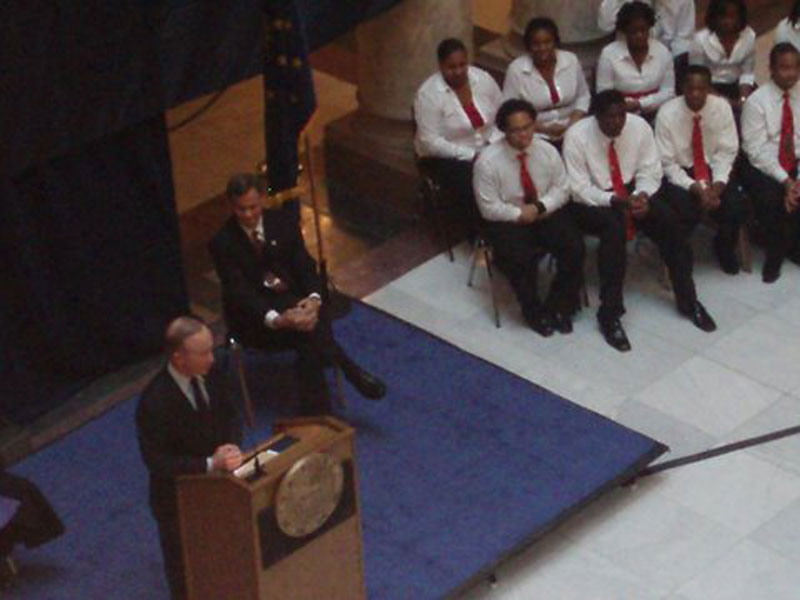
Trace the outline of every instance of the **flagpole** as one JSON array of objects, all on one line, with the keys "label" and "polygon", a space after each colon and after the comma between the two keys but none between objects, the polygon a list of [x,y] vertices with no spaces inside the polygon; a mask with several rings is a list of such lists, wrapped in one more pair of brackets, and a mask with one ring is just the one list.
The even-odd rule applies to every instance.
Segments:
[{"label": "flagpole", "polygon": [[328,280],[327,261],[325,256],[323,239],[321,229],[320,218],[311,151],[310,137],[307,131],[303,134],[306,159],[306,170],[309,183],[309,191],[315,232],[317,243],[317,260],[319,267],[319,273],[322,284],[322,296],[323,302],[328,303],[330,300]]}]

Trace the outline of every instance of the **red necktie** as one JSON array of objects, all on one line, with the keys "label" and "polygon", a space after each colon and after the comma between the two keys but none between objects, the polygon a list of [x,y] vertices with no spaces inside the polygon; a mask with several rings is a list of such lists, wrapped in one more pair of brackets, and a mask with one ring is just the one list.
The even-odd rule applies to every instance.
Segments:
[{"label": "red necktie", "polygon": [[523,152],[516,155],[520,163],[520,178],[524,195],[524,204],[534,204],[538,198],[538,194],[526,164],[527,154]]},{"label": "red necktie", "polygon": [[692,142],[693,158],[693,171],[694,179],[698,181],[704,181],[710,183],[711,177],[709,166],[705,158],[703,144],[703,137],[700,123],[701,115],[694,115],[693,120]]},{"label": "red necktie", "polygon": [[779,147],[779,163],[790,176],[794,173],[797,165],[797,161],[794,143],[794,125],[792,109],[790,103],[790,96],[788,92],[784,92],[783,97],[781,128]]},{"label": "red necktie", "polygon": [[550,95],[551,101],[554,106],[560,103],[561,100],[557,88],[556,88],[554,79],[545,79],[548,86]]},{"label": "red necktie", "polygon": [[[629,193],[624,183],[618,158],[613,140],[610,141],[608,153],[608,157],[611,179],[614,195],[624,200],[628,198]],[[629,209],[624,211],[625,218],[626,234],[626,239],[629,241],[635,237],[636,230],[634,222]]]},{"label": "red necktie", "polygon": [[472,126],[475,130],[479,129],[484,126],[485,122],[482,116],[473,102],[462,105],[462,106]]}]

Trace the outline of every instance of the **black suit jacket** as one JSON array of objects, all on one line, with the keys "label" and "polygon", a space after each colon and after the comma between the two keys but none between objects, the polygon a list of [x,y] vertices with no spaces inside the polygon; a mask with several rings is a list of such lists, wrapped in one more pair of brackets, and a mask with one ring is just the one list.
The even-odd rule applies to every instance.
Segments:
[{"label": "black suit jacket", "polygon": [[[307,251],[295,214],[285,208],[262,211],[265,244],[263,255],[259,257],[250,240],[233,215],[210,242],[209,248],[222,285],[223,308],[228,327],[248,345],[248,339],[265,332],[264,317],[269,310],[281,312],[295,305],[298,300],[312,293],[321,293],[321,282],[316,269],[316,264]],[[289,285],[289,292],[277,293],[264,286],[265,271],[271,271]]]},{"label": "black suit jacket", "polygon": [[231,400],[226,376],[222,370],[215,365],[205,379],[206,389],[210,397],[212,418],[207,420],[194,409],[165,366],[160,370],[141,395],[136,414],[137,432],[141,453],[150,475],[150,504],[157,519],[174,517],[176,512],[175,477],[185,474],[202,474],[206,472],[207,460],[216,448],[227,443],[240,444],[242,435],[240,417]]}]

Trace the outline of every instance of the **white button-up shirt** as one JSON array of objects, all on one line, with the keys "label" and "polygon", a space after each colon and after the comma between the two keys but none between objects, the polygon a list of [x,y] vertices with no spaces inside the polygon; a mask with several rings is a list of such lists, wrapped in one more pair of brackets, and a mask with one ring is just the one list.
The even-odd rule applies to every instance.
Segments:
[{"label": "white button-up shirt", "polygon": [[800,21],[797,25],[793,25],[788,17],[781,20],[776,27],[774,37],[774,44],[785,42],[790,43],[800,50]]},{"label": "white button-up shirt", "polygon": [[[696,17],[694,0],[662,0],[655,3],[656,25],[653,31],[653,35],[669,48],[673,57],[688,52],[695,30]],[[603,0],[598,10],[598,26],[602,31],[611,32],[615,30],[617,14],[622,5],[632,0]],[[653,2],[649,0],[644,0],[644,3],[652,6]]]},{"label": "white button-up shirt", "polygon": [[702,134],[704,157],[711,170],[714,182],[727,183],[738,152],[738,135],[732,109],[728,101],[718,96],[709,95],[703,108],[697,113],[692,112],[687,105],[683,96],[671,100],[662,106],[657,115],[655,131],[656,142],[664,172],[668,180],[675,185],[688,190],[695,181],[684,169],[694,167],[693,139],[694,119],[695,114],[700,115],[700,129]]},{"label": "white button-up shirt", "polygon": [[488,73],[477,67],[468,66],[468,78],[474,104],[484,121],[484,126],[478,129],[474,129],[456,93],[446,82],[440,72],[431,75],[418,89],[414,104],[414,114],[416,125],[415,147],[418,155],[428,157],[453,158],[461,160],[472,160],[479,148],[503,136],[494,126],[495,114],[501,102],[502,93],[497,83]]},{"label": "white button-up shirt", "polygon": [[[613,189],[608,156],[611,139],[602,132],[595,117],[589,117],[574,124],[565,135],[563,153],[573,200],[591,206],[609,206],[613,194]],[[624,127],[614,142],[623,182],[627,184],[635,179],[634,193],[646,192],[650,196],[659,190],[663,173],[652,130],[646,121],[637,115],[627,114]]]},{"label": "white button-up shirt", "polygon": [[711,71],[713,83],[725,84],[738,83],[744,85],[755,85],[755,47],[756,35],[754,30],[749,26],[741,31],[729,57],[716,34],[705,28],[695,34],[690,50],[690,64],[706,65]]},{"label": "white button-up shirt", "polygon": [[654,110],[675,95],[675,76],[672,56],[666,46],[656,40],[650,39],[648,53],[640,69],[633,60],[626,42],[620,39],[609,44],[602,50],[597,66],[596,85],[598,92],[614,88],[626,95],[654,91],[653,93],[637,99],[644,110]]},{"label": "white button-up shirt", "polygon": [[547,82],[535,66],[531,57],[527,54],[521,56],[512,61],[507,70],[503,87],[503,100],[518,98],[529,101],[537,110],[537,122],[541,124],[553,124],[566,125],[572,113],[577,110],[587,112],[590,104],[590,92],[581,66],[575,54],[566,51],[556,50],[556,63],[554,73],[554,83],[561,101],[556,105],[553,104]]},{"label": "white button-up shirt", "polygon": [[[480,212],[486,220],[512,222],[517,220],[521,213],[520,207],[524,205],[524,193],[521,177],[521,166],[518,156],[522,151],[512,147],[505,138],[495,142],[481,153],[475,164],[473,178],[475,195]],[[554,212],[566,203],[569,198],[565,167],[560,156],[552,144],[535,137],[526,150],[526,165],[537,192],[538,199],[546,208],[546,214]]]},{"label": "white button-up shirt", "polygon": [[[781,132],[783,97],[783,91],[771,80],[750,95],[744,105],[741,118],[742,146],[751,164],[762,172],[780,182],[785,181],[789,175],[779,163],[779,147]],[[800,88],[796,84],[790,91],[790,102],[794,119],[794,142],[796,153],[800,148]]]}]

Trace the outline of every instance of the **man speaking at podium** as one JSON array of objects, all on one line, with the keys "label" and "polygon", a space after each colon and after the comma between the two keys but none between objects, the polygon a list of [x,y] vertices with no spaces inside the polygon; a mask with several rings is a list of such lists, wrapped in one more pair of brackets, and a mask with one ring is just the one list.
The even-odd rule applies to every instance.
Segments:
[{"label": "man speaking at podium", "polygon": [[213,336],[205,324],[192,317],[178,317],[168,325],[165,335],[165,350],[167,362],[142,393],[136,413],[136,421],[140,450],[150,474],[150,505],[158,525],[166,573],[173,600],[186,599],[186,591],[176,499],[176,477],[185,474],[200,474],[215,471],[232,471],[242,463],[242,455],[239,446],[242,434],[238,412],[230,400],[224,372],[214,367]]}]

